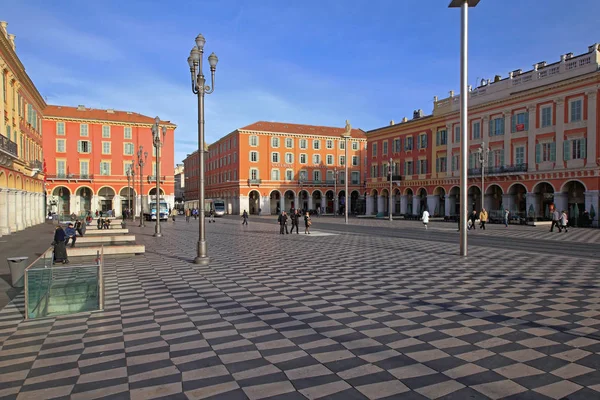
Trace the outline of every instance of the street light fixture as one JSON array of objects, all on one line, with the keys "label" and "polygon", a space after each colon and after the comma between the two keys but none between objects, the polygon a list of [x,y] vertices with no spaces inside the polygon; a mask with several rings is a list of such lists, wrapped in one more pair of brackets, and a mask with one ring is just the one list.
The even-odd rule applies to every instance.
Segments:
[{"label": "street light fixture", "polygon": [[198,138],[199,172],[199,212],[200,216],[199,227],[199,238],[197,246],[197,256],[194,261],[197,264],[206,265],[211,261],[207,254],[207,247],[205,235],[204,194],[204,107],[204,95],[213,93],[215,82],[215,73],[218,60],[217,56],[213,53],[208,57],[211,73],[211,86],[206,85],[206,80],[202,68],[204,51],[204,47],[206,40],[201,33],[195,39],[196,44],[192,49],[188,58],[188,64],[190,69],[192,86],[192,92],[197,95],[198,109]]},{"label": "street light fixture", "polygon": [[335,167],[334,170],[334,196],[333,213],[335,218],[336,216],[337,207],[336,207],[338,200],[337,186],[338,174],[337,167]]},{"label": "street light fixture", "polygon": [[481,167],[481,210],[485,209],[484,208],[485,185],[484,183],[485,165],[488,163],[490,150],[488,146],[486,149],[484,141],[482,142],[480,147],[478,150],[479,160]]},{"label": "street light fixture", "polygon": [[139,227],[145,227],[143,211],[144,210],[143,201],[143,168],[146,163],[148,155],[148,152],[143,152],[143,146],[140,144],[137,154],[139,170],[140,170],[140,222]]},{"label": "street light fixture", "polygon": [[450,8],[461,8],[461,44],[460,67],[460,129],[461,127],[460,163],[460,256],[467,256],[467,198],[467,176],[468,156],[467,152],[468,146],[468,64],[468,7],[474,7],[478,4],[480,0],[452,0],[449,5]]},{"label": "street light fixture", "polygon": [[[154,125],[152,126],[153,144],[155,148],[156,156],[156,171],[155,169],[156,187],[155,199],[156,207],[156,221],[154,237],[162,237],[160,222],[160,154],[160,150],[164,143],[167,131],[167,127],[163,125],[161,130],[159,126],[160,118],[156,115]],[[161,137],[160,132],[162,132],[162,141]]]},{"label": "street light fixture", "polygon": [[[131,209],[131,188],[130,184],[131,178],[131,170],[127,168],[126,172],[128,184],[128,201],[127,206],[130,211]],[[125,220],[125,217],[126,213],[123,213],[123,220]]]},{"label": "street light fixture", "polygon": [[350,203],[351,206],[351,201],[349,202],[350,198],[348,192],[348,178],[349,180],[348,173],[348,139],[351,138],[351,133],[352,127],[348,120],[346,120],[346,124],[344,133],[340,136],[344,139],[344,146],[345,154],[344,158],[345,174],[345,205],[344,210],[345,224],[348,224],[348,209]]},{"label": "street light fixture", "polygon": [[132,160],[131,166],[130,169],[132,180],[132,185],[134,197],[132,202],[131,211],[131,219],[133,223],[135,220],[135,215],[133,206],[135,205],[137,196],[135,196],[135,161]]},{"label": "street light fixture", "polygon": [[390,156],[388,169],[389,179],[389,191],[388,195],[389,203],[388,209],[389,207],[389,221],[393,221],[392,214],[392,190],[393,178],[392,171],[393,173],[392,166],[393,160]]}]

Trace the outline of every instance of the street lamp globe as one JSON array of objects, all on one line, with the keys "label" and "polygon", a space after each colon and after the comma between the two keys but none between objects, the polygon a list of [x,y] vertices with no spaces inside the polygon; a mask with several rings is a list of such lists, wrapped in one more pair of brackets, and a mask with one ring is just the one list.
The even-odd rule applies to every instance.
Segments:
[{"label": "street lamp globe", "polygon": [[216,68],[218,62],[218,58],[214,52],[208,57],[209,64],[211,67],[212,68]]},{"label": "street lamp globe", "polygon": [[201,55],[200,51],[197,46],[194,46],[191,51],[190,53],[190,57],[193,61],[194,64],[196,64],[199,62]]},{"label": "street lamp globe", "polygon": [[160,118],[157,116],[156,115],[155,119],[154,119],[156,124],[158,125],[160,122]]},{"label": "street lamp globe", "polygon": [[192,68],[193,68],[194,64],[194,61],[192,57],[190,56],[192,55],[190,55],[187,60],[188,60],[189,67]]},{"label": "street lamp globe", "polygon": [[202,50],[206,42],[206,40],[202,34],[200,32],[196,38],[195,40],[197,48]]}]

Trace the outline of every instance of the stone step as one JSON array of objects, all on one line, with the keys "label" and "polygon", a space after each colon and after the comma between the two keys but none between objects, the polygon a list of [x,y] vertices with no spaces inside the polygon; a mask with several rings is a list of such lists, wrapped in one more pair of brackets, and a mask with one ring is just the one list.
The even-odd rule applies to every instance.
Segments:
[{"label": "stone step", "polygon": [[86,230],[85,235],[86,236],[90,235],[94,236],[109,235],[126,234],[129,233],[129,229],[115,228],[110,228],[112,229],[104,230]]},{"label": "stone step", "polygon": [[76,245],[83,244],[98,243],[107,244],[105,245],[114,244],[124,243],[131,242],[135,242],[135,235],[116,235],[104,236],[94,235],[88,236],[86,231],[86,235],[82,237],[77,237]]},{"label": "stone step", "polygon": [[[116,255],[139,254],[145,253],[145,246],[137,244],[124,245],[104,246],[104,255]],[[67,253],[68,257],[75,257],[96,256],[98,252],[103,248],[99,245],[95,246],[75,247],[71,248],[69,244],[67,247]],[[44,256],[51,258],[52,256],[52,248],[50,248]]]}]

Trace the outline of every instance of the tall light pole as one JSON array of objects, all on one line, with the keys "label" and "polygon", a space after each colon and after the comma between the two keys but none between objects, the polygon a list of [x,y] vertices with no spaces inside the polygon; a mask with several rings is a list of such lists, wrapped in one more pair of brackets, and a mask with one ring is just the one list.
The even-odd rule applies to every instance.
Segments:
[{"label": "tall light pole", "polygon": [[348,224],[348,207],[350,198],[348,192],[348,140],[351,136],[351,125],[347,119],[346,121],[345,132],[340,136],[344,139],[345,159],[344,157],[345,171],[345,195],[346,197],[344,210],[345,224]]},{"label": "tall light pole", "polygon": [[203,35],[199,34],[195,40],[196,45],[192,49],[188,58],[188,63],[190,68],[192,87],[192,92],[197,95],[198,107],[198,142],[199,164],[199,212],[200,216],[199,227],[199,238],[197,246],[197,256],[194,261],[196,264],[207,265],[210,261],[207,252],[207,247],[205,235],[204,194],[204,98],[205,94],[210,94],[214,92],[215,78],[215,73],[218,60],[217,56],[213,53],[208,57],[211,73],[211,86],[206,85],[206,80],[202,70],[204,47],[206,41]]},{"label": "tall light pole", "polygon": [[392,171],[393,173],[392,164],[393,160],[390,156],[388,169],[389,179],[389,192],[388,196],[389,200],[389,221],[393,221],[392,214],[392,189],[393,179]]},{"label": "tall light pole", "polygon": [[[131,176],[131,170],[129,169],[128,168],[126,172],[128,184],[128,203],[127,207],[131,210],[131,188],[130,184]],[[123,220],[127,219],[125,217],[125,213],[124,213]]]},{"label": "tall light pole", "polygon": [[[156,207],[156,221],[154,237],[162,237],[160,222],[160,150],[164,142],[166,136],[167,130],[166,126],[163,125],[161,130],[159,126],[160,118],[156,115],[154,125],[152,126],[153,144],[155,148],[156,156],[156,171],[155,169],[156,187],[155,199]],[[162,132],[162,141],[161,136],[160,132]]]},{"label": "tall light pole", "polygon": [[483,142],[478,150],[479,160],[481,167],[481,210],[485,209],[484,208],[485,185],[484,181],[485,167],[486,163],[488,162],[490,149],[485,147],[485,143]]},{"label": "tall light pole", "polygon": [[143,147],[144,146],[140,145],[137,154],[138,163],[140,174],[140,222],[139,227],[145,227],[143,211],[144,210],[143,201],[143,168],[146,163],[148,155],[148,152],[143,152]]},{"label": "tall light pole", "polygon": [[467,256],[467,198],[467,176],[468,156],[467,152],[468,146],[468,7],[474,7],[478,4],[480,0],[452,0],[449,6],[451,8],[461,8],[461,44],[460,67],[460,129],[461,127],[460,183],[460,256]]},{"label": "tall light pole", "polygon": [[337,208],[336,205],[338,200],[337,185],[338,174],[337,167],[335,167],[334,170],[334,196],[333,213],[335,218],[336,216],[336,212]]},{"label": "tall light pole", "polygon": [[[135,194],[135,161],[132,161],[130,169],[132,178],[132,182],[133,194]],[[135,219],[135,213],[133,209],[133,205],[135,205],[137,196],[134,196],[134,198],[132,202],[131,213],[131,219],[134,223]]]}]

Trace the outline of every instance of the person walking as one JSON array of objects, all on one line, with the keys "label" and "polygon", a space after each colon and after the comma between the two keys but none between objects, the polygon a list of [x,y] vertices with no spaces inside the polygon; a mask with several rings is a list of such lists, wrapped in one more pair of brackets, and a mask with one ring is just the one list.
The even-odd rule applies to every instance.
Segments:
[{"label": "person walking", "polygon": [[208,222],[215,222],[215,213],[214,209],[211,209],[210,212],[210,219],[212,219]]},{"label": "person walking", "polygon": [[[560,226],[566,231],[564,232],[568,232],[568,228],[567,230],[568,224],[568,218],[567,214],[565,210],[563,210],[561,215],[560,222]],[[560,233],[560,229],[559,227],[559,231]]]},{"label": "person walking", "polygon": [[476,230],[476,226],[477,214],[475,210],[473,210],[470,216],[470,225],[468,226],[468,230],[474,229],[475,230]]},{"label": "person walking", "polygon": [[508,227],[509,221],[509,217],[510,213],[508,209],[505,209],[504,212],[504,221],[505,227]]},{"label": "person walking", "polygon": [[485,208],[483,208],[479,215],[480,223],[480,229],[486,230],[485,225],[488,219],[488,214]]},{"label": "person walking", "polygon": [[178,213],[177,209],[173,208],[171,211],[172,222],[175,223],[176,219],[176,217]]},{"label": "person walking", "polygon": [[310,215],[308,210],[304,216],[305,228],[305,234],[310,234],[310,227],[312,224]]},{"label": "person walking", "polygon": [[299,219],[300,215],[298,210],[295,210],[294,212],[290,214],[291,224],[291,228],[290,233],[293,233],[294,227],[296,228],[296,233],[299,234]]},{"label": "person walking", "polygon": [[65,235],[66,237],[65,242],[65,246],[67,246],[70,240],[72,242],[71,247],[74,247],[76,242],[76,231],[74,227],[73,223],[69,223],[67,228],[65,231]]},{"label": "person walking", "polygon": [[550,232],[553,232],[555,225],[560,233],[562,231],[561,224],[561,214],[555,207],[552,214],[552,221],[551,225]]},{"label": "person walking", "polygon": [[53,263],[59,263],[68,264],[69,262],[67,254],[65,240],[66,240],[66,236],[65,232],[61,226],[57,224],[55,231],[52,244],[53,248]]},{"label": "person walking", "polygon": [[285,212],[283,212],[279,215],[278,220],[278,221],[280,225],[280,234],[284,234],[284,230],[285,230],[285,234],[288,234],[289,233],[287,227],[287,216]]},{"label": "person walking", "polygon": [[243,220],[242,225],[248,225],[248,214],[246,210],[244,210],[242,216]]},{"label": "person walking", "polygon": [[190,222],[191,212],[189,208],[188,207],[185,211],[186,222],[188,223]]},{"label": "person walking", "polygon": [[430,215],[427,209],[426,208],[423,212],[422,217],[423,218],[421,218],[425,228],[427,231],[429,220]]}]

